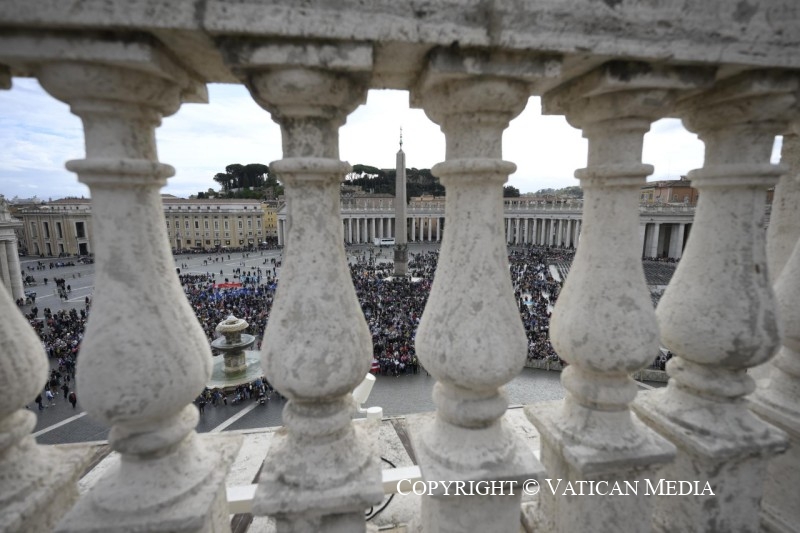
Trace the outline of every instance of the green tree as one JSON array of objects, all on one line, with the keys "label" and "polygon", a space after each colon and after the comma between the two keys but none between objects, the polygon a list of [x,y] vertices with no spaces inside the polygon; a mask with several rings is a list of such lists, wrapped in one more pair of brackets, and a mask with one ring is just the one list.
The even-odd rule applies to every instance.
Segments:
[{"label": "green tree", "polygon": [[510,185],[506,185],[503,189],[503,197],[509,198],[512,197],[520,197],[520,190]]}]

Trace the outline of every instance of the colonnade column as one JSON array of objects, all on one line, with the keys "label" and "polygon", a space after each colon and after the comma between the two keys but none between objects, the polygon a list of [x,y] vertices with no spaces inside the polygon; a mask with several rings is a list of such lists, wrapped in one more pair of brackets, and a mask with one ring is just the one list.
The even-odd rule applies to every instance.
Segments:
[{"label": "colonnade column", "polygon": [[[7,286],[10,293],[12,292],[11,279],[11,270],[8,263],[7,255],[5,249],[5,241],[0,241],[0,276],[3,281]],[[19,298],[18,295],[15,300]]]},{"label": "colonnade column", "polygon": [[[643,139],[651,124],[672,108],[676,91],[659,88],[679,86],[692,77],[688,71],[681,76],[639,63],[610,63],[542,97],[545,114],[565,114],[571,125],[581,128],[588,141],[588,167],[575,172],[583,190],[585,233],[553,312],[550,329],[551,340],[559,356],[570,364],[560,376],[567,393],[564,401],[532,404],[524,409],[540,433],[542,441],[541,459],[547,469],[547,477],[571,482],[586,481],[605,482],[610,486],[641,483],[674,457],[675,447],[632,415],[629,406],[639,390],[629,374],[646,366],[658,350],[658,328],[639,255],[637,242],[639,190],[654,167],[641,163]],[[584,531],[623,523],[629,531],[649,531],[651,498],[643,493],[625,495],[577,496],[542,490],[543,530],[562,532]]]},{"label": "colonnade column", "polygon": [[437,242],[441,242],[441,232],[442,218],[438,216],[437,221],[437,234],[436,238]]},{"label": "colonnade column", "polygon": [[411,427],[412,442],[424,480],[483,481],[503,481],[514,495],[456,496],[438,493],[422,498],[422,519],[424,531],[520,531],[520,482],[537,477],[541,467],[522,441],[502,420],[509,403],[502,387],[522,370],[527,354],[527,340],[514,299],[507,258],[508,225],[504,224],[503,185],[516,166],[501,159],[502,133],[512,118],[522,111],[530,95],[527,81],[497,77],[491,74],[473,78],[477,70],[492,66],[491,72],[512,72],[539,76],[546,64],[533,58],[439,50],[434,53],[418,87],[412,93],[412,106],[421,107],[432,120],[439,124],[446,137],[446,160],[431,169],[447,189],[446,224],[437,271],[416,337],[417,352],[422,363],[437,380],[433,393],[437,409],[435,420]]},{"label": "colonnade column", "polygon": [[16,299],[25,297],[23,281],[16,236],[13,236],[13,238],[5,243],[7,257],[10,273],[10,286],[12,297]]},{"label": "colonnade column", "polygon": [[682,254],[684,235],[685,225],[682,223],[672,224],[670,236],[670,244],[668,253],[668,257],[675,259],[679,259]]},{"label": "colonnade column", "polygon": [[416,240],[416,218],[412,216],[413,217],[409,217],[411,221],[411,242],[415,242]]},{"label": "colonnade column", "polygon": [[660,232],[661,223],[653,223],[651,226],[650,241],[648,242],[647,253],[647,257],[658,257],[658,251]]},{"label": "colonnade column", "polygon": [[[253,501],[253,514],[275,516],[278,532],[311,531],[366,531],[364,510],[383,499],[379,458],[373,453],[369,428],[352,424],[353,404],[352,392],[369,371],[372,354],[371,336],[358,302],[349,271],[340,228],[340,184],[351,165],[339,160],[339,130],[349,113],[365,101],[373,50],[366,44],[327,45],[267,42],[254,46],[257,52],[249,55],[252,48],[228,49],[229,58],[238,68],[256,102],[269,112],[281,128],[284,158],[269,165],[285,184],[290,224],[283,269],[262,348],[262,366],[271,383],[289,399],[283,411],[284,432],[273,438]],[[336,56],[336,70],[327,66],[329,54]],[[297,327],[296,317],[303,317],[305,327]]]},{"label": "colonnade column", "polygon": [[706,145],[704,167],[688,174],[700,194],[695,220],[684,254],[657,308],[663,345],[675,354],[666,367],[671,379],[666,388],[640,396],[636,403],[637,414],[678,447],[677,461],[662,472],[665,479],[700,481],[704,493],[688,498],[655,497],[654,521],[657,528],[667,531],[757,531],[766,462],[787,448],[786,434],[752,414],[743,400],[755,387],[746,370],[769,359],[781,343],[775,298],[768,277],[762,222],[767,188],[776,183],[783,169],[769,162],[775,135],[786,130],[786,118],[796,101],[797,80],[781,74],[755,71],[741,74],[683,102],[679,111],[688,130],[697,132]]},{"label": "colonnade column", "polygon": [[777,355],[765,366],[769,370],[766,383],[760,385],[752,400],[752,408],[758,415],[786,432],[791,440],[789,450],[783,455],[773,458],[768,465],[762,502],[762,528],[767,531],[782,532],[794,531],[800,523],[800,508],[797,504],[796,487],[800,485],[800,310],[796,304],[800,299],[800,224],[800,136],[790,134],[783,137],[782,163],[789,165],[789,172],[781,177],[775,192],[767,243],[767,256],[778,305],[778,315],[784,334],[783,343]]},{"label": "colonnade column", "polygon": [[[58,532],[119,531],[159,531],[191,527],[192,531],[221,530],[229,526],[224,485],[226,473],[240,446],[240,438],[211,439],[194,431],[200,416],[193,402],[209,381],[212,366],[210,349],[205,335],[180,286],[167,237],[160,191],[175,170],[157,160],[155,130],[162,117],[177,112],[184,98],[205,99],[205,87],[196,83],[159,50],[146,42],[92,42],[92,49],[109,53],[108,62],[56,62],[43,64],[36,73],[44,90],[70,105],[71,111],[82,119],[87,158],[66,163],[91,190],[96,275],[92,311],[81,347],[76,374],[82,402],[91,417],[110,427],[109,446],[120,455],[119,467],[107,471],[57,526]],[[124,60],[124,66],[109,64]]]}]

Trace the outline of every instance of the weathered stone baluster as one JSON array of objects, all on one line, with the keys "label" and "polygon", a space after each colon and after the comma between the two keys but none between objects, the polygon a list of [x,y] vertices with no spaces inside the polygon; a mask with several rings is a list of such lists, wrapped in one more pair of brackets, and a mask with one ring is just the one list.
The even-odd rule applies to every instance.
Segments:
[{"label": "weathered stone baluster", "polygon": [[0,531],[11,533],[34,531],[50,531],[78,497],[76,482],[88,457],[77,451],[67,452],[51,448],[46,450],[36,444],[30,433],[36,424],[36,416],[23,407],[42,392],[48,377],[47,357],[37,336],[25,320],[4,286],[0,282],[0,389],[4,397],[0,405]]},{"label": "weathered stone baluster", "polygon": [[700,483],[693,497],[655,496],[654,525],[663,531],[757,531],[759,523],[759,507],[767,461],[786,447],[786,434],[751,414],[743,397],[755,388],[747,369],[767,360],[781,343],[774,296],[768,279],[762,223],[766,188],[775,183],[783,169],[768,163],[775,135],[786,130],[786,117],[794,102],[795,80],[775,73],[754,72],[742,74],[682,103],[681,115],[687,128],[698,133],[706,145],[704,167],[689,174],[700,195],[693,227],[684,255],[656,311],[663,344],[676,355],[666,366],[671,379],[667,388],[639,396],[634,404],[638,415],[678,447],[677,461],[663,470],[663,479]]},{"label": "weathered stone baluster", "polygon": [[[773,286],[778,303],[778,317],[783,329],[783,345],[768,366],[771,370],[765,387],[760,387],[752,399],[752,409],[763,418],[786,432],[790,439],[790,447],[786,453],[772,459],[768,466],[762,503],[762,528],[767,531],[782,532],[796,531],[800,520],[800,508],[797,504],[797,488],[800,484],[800,242],[798,238],[800,218],[798,211],[800,204],[800,138],[796,135],[785,135],[782,162],[789,165],[789,173],[782,177],[776,192],[768,236],[767,248],[770,268],[780,272]],[[793,252],[787,257],[786,253],[793,244]]]},{"label": "weathered stone baluster", "polygon": [[501,137],[510,120],[523,110],[530,93],[530,82],[558,68],[551,61],[465,53],[439,52],[432,57],[427,71],[412,97],[433,121],[439,124],[446,137],[446,162],[435,165],[432,170],[447,188],[446,221],[439,262],[432,288],[416,337],[416,349],[423,364],[437,379],[433,394],[438,409],[432,425],[412,426],[412,438],[423,478],[429,481],[504,481],[509,495],[461,496],[439,494],[423,498],[422,518],[425,531],[519,531],[521,481],[539,476],[541,466],[502,420],[508,403],[502,387],[522,369],[527,353],[527,344],[510,281],[505,242],[503,184],[516,165],[502,160]]},{"label": "weathered stone baluster", "polygon": [[781,177],[775,189],[771,210],[769,226],[767,230],[767,240],[766,247],[770,278],[773,285],[777,282],[782,271],[796,247],[800,234],[800,172],[800,135],[793,133],[786,133],[783,138],[781,163],[788,167],[789,172]]},{"label": "weathered stone baluster", "polygon": [[[638,389],[630,374],[649,364],[658,352],[658,329],[640,258],[638,205],[640,188],[654,168],[641,162],[643,139],[652,121],[671,111],[678,89],[687,89],[712,81],[707,71],[657,69],[643,63],[610,63],[544,96],[543,109],[548,114],[563,114],[589,141],[588,166],[575,172],[584,191],[583,232],[570,272],[553,312],[550,331],[552,342],[560,357],[570,363],[560,378],[568,393],[563,401],[527,406],[526,413],[542,434],[542,459],[550,479],[563,479],[562,485],[593,480],[604,495],[593,497],[583,490],[571,495],[562,486],[556,495],[546,488],[542,493],[543,520],[552,520],[552,531],[616,530],[649,531],[651,499],[644,494],[644,481],[675,456],[675,447],[632,415],[629,406]],[[631,492],[638,484],[642,490]]]},{"label": "weathered stone baluster", "polygon": [[[368,428],[354,426],[352,392],[369,370],[372,352],[371,337],[354,290],[344,250],[340,208],[340,184],[350,165],[339,160],[338,133],[348,114],[366,99],[372,48],[361,46],[333,47],[310,45],[264,45],[255,56],[275,62],[252,64],[245,51],[229,50],[232,62],[245,65],[245,78],[255,100],[268,111],[281,127],[284,159],[269,165],[285,184],[288,208],[283,270],[265,335],[262,363],[269,381],[289,399],[283,414],[286,432],[276,438],[268,454],[253,504],[254,514],[275,516],[279,531],[365,531],[365,509],[383,499],[380,462],[370,443],[375,439],[366,432]],[[327,69],[326,55],[335,51],[339,71]]]},{"label": "weathered stone baluster", "polygon": [[99,62],[56,62],[43,64],[37,75],[42,85],[49,93],[68,103],[83,122],[86,142],[86,159],[66,163],[91,190],[96,277],[92,310],[78,360],[77,375],[83,403],[91,415],[111,426],[108,443],[121,454],[120,463],[95,484],[58,526],[60,532],[113,531],[220,531],[229,527],[223,479],[240,443],[236,438],[199,438],[194,431],[199,415],[192,402],[210,378],[211,356],[207,340],[178,282],[166,234],[159,190],[174,169],[157,161],[155,131],[162,116],[174,113],[180,107],[182,90],[192,86],[179,68],[149,46],[126,41],[123,46],[102,42],[111,62],[128,58],[129,69]]}]

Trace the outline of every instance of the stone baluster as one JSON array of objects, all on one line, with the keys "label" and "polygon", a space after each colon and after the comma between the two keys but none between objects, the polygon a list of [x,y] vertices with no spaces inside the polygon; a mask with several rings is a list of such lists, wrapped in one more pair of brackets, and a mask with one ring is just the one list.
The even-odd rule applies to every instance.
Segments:
[{"label": "stone baluster", "polygon": [[36,424],[36,415],[24,407],[43,391],[48,379],[48,362],[40,341],[22,315],[4,286],[0,282],[0,389],[4,395],[0,406],[0,531],[11,533],[22,533],[30,531],[49,531],[78,498],[77,481],[89,457],[85,453],[75,450],[69,452],[51,447],[47,449],[37,445],[31,433]]},{"label": "stone baluster", "polygon": [[[566,532],[596,530],[649,531],[651,500],[644,492],[644,481],[675,456],[675,447],[632,415],[629,406],[639,389],[629,374],[647,366],[658,352],[658,328],[640,259],[638,201],[640,188],[654,168],[641,162],[643,139],[652,122],[670,111],[679,89],[690,89],[712,80],[706,71],[656,69],[643,63],[610,63],[546,95],[542,101],[545,114],[565,114],[571,125],[581,128],[588,141],[588,167],[575,172],[584,191],[583,232],[569,275],[553,312],[550,331],[552,343],[560,357],[570,363],[560,378],[567,392],[565,400],[527,406],[525,411],[542,436],[541,458],[551,479],[563,479],[563,484],[594,480],[600,492],[611,495],[580,495],[542,491],[543,520],[552,521],[547,530]],[[631,493],[627,487],[639,485],[642,490]]]},{"label": "stone baluster", "polygon": [[788,133],[783,136],[782,153],[781,163],[789,167],[789,172],[781,177],[775,188],[767,234],[766,250],[770,276],[770,281],[775,284],[793,252],[800,237],[800,184],[800,136],[794,133]]},{"label": "stone baluster", "polygon": [[[82,402],[91,416],[110,426],[109,445],[120,454],[119,464],[104,475],[58,525],[59,532],[114,531],[220,531],[229,528],[224,478],[241,441],[233,437],[197,437],[198,410],[192,403],[211,377],[211,352],[205,336],[186,299],[176,275],[165,228],[159,190],[174,170],[157,161],[155,131],[162,116],[174,113],[189,90],[205,90],[190,81],[174,63],[147,44],[103,42],[104,47],[87,47],[92,54],[101,49],[109,55],[107,62],[46,62],[38,71],[39,81],[48,92],[70,105],[71,111],[83,120],[87,158],[66,163],[91,190],[96,277],[92,310],[76,367]],[[109,64],[127,59],[125,67]]]},{"label": "stone baluster", "polygon": [[[800,304],[800,251],[798,206],[800,202],[800,138],[796,135],[784,135],[782,162],[789,166],[789,173],[782,176],[776,192],[768,236],[767,249],[771,275],[774,269],[780,273],[773,285],[777,299],[778,317],[784,333],[783,343],[776,357],[769,362],[768,386],[760,386],[752,401],[751,409],[763,418],[786,432],[790,439],[790,447],[786,454],[773,458],[768,466],[762,503],[762,530],[773,532],[785,532],[796,531],[800,520],[800,508],[797,504],[797,488],[800,484]],[[793,244],[793,251],[788,258],[785,253]]]},{"label": "stone baluster", "polygon": [[[273,120],[281,126],[284,158],[269,165],[286,186],[288,228],[281,279],[265,334],[262,364],[269,381],[289,400],[282,414],[286,432],[276,437],[268,453],[253,504],[254,514],[275,516],[279,532],[300,531],[365,531],[365,509],[382,501],[381,468],[367,428],[352,424],[353,406],[351,391],[363,380],[370,367],[372,354],[371,337],[353,286],[345,254],[340,216],[340,184],[351,166],[339,160],[339,131],[349,113],[365,101],[372,48],[358,45],[336,48],[338,70],[327,68],[328,45],[263,45],[256,56],[243,49],[227,49],[228,57],[243,76],[256,102],[271,113]],[[358,231],[358,241],[364,236],[365,223]],[[256,58],[266,58],[270,62],[259,63]]]},{"label": "stone baluster", "polygon": [[796,80],[776,74],[756,72],[741,74],[681,103],[680,113],[687,128],[698,133],[705,144],[705,166],[688,174],[700,194],[693,227],[684,254],[656,310],[663,344],[676,355],[666,366],[671,379],[667,388],[639,396],[634,405],[639,416],[678,447],[677,460],[661,472],[665,480],[699,482],[691,497],[673,497],[661,489],[655,499],[654,525],[662,531],[758,531],[759,507],[767,461],[786,448],[786,434],[750,413],[744,397],[754,390],[754,382],[746,370],[767,360],[781,343],[775,300],[768,278],[762,223],[766,189],[777,181],[783,169],[769,163],[774,136],[787,128],[786,117],[795,101]]},{"label": "stone baluster", "polygon": [[425,531],[519,531],[521,481],[537,477],[542,467],[502,419],[508,404],[502,387],[522,370],[527,352],[527,342],[513,296],[505,244],[507,234],[504,222],[503,185],[516,165],[502,160],[501,137],[510,120],[523,110],[530,93],[530,82],[557,69],[557,64],[544,60],[439,52],[432,57],[427,70],[412,96],[412,106],[421,107],[432,120],[439,124],[446,137],[446,160],[431,169],[447,189],[446,220],[436,275],[416,337],[416,349],[422,364],[438,379],[432,394],[437,407],[435,421],[411,423],[411,436],[424,481],[500,481],[507,483],[505,495],[446,496],[441,492],[422,498],[422,520]]}]

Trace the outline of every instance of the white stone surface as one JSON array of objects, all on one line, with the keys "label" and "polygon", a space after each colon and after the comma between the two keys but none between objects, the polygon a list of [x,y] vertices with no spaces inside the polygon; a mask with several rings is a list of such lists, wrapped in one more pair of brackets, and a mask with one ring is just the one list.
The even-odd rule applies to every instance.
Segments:
[{"label": "white stone surface", "polygon": [[772,73],[756,72],[739,76],[681,103],[685,126],[699,134],[706,147],[704,167],[689,174],[700,195],[695,221],[684,255],[657,309],[663,345],[677,355],[666,366],[671,379],[667,388],[644,395],[635,403],[637,414],[679,448],[676,463],[663,471],[664,478],[709,481],[715,496],[676,499],[660,495],[655,503],[654,518],[657,529],[703,531],[756,531],[759,526],[759,508],[767,460],[786,449],[786,434],[751,414],[742,398],[754,390],[754,382],[745,370],[766,361],[781,343],[775,298],[769,280],[761,221],[766,191],[786,169],[768,163],[774,136],[786,130],[787,113],[796,102],[797,79]]},{"label": "white stone surface", "polygon": [[[783,532],[796,531],[800,525],[800,507],[798,507],[795,488],[800,485],[800,309],[797,304],[800,300],[800,242],[797,238],[800,234],[800,146],[797,135],[784,136],[783,162],[789,166],[789,172],[781,178],[773,210],[780,210],[776,222],[778,229],[769,233],[768,238],[778,242],[767,243],[771,267],[780,272],[775,279],[774,288],[777,300],[778,318],[784,334],[782,345],[777,354],[765,367],[770,370],[765,384],[760,384],[756,393],[751,397],[754,411],[764,419],[780,428],[788,434],[790,441],[790,448],[784,455],[773,458],[768,467],[762,504],[763,528],[767,531]],[[794,248],[789,257],[781,264],[785,252],[794,242]]]},{"label": "white stone surface", "polygon": [[[412,439],[424,480],[506,480],[518,484],[539,474],[542,467],[502,419],[509,403],[501,387],[519,373],[526,359],[527,341],[514,300],[504,240],[502,186],[515,166],[502,160],[502,132],[527,103],[530,79],[505,75],[512,71],[544,77],[553,69],[552,64],[529,57],[481,56],[456,51],[434,55],[411,99],[441,126],[446,138],[446,160],[431,169],[447,189],[446,222],[435,279],[416,336],[416,350],[422,364],[437,380],[433,393],[437,409],[435,420],[412,425]],[[444,496],[439,494],[423,497],[421,522],[426,531],[509,530],[519,526],[520,491],[510,496]],[[469,72],[485,74],[477,80],[465,79]],[[496,59],[498,69],[486,66]]]},{"label": "white stone surface", "polygon": [[[282,131],[284,159],[270,165],[286,187],[288,223],[281,280],[267,326],[262,354],[263,368],[271,383],[289,399],[284,411],[285,428],[276,437],[270,449],[254,500],[254,514],[275,516],[278,531],[326,530],[335,531],[356,531],[365,529],[363,510],[383,499],[379,465],[369,433],[351,423],[354,405],[351,393],[368,371],[372,360],[371,337],[352,284],[343,244],[343,230],[340,220],[339,185],[350,165],[338,160],[338,130],[350,112],[367,98],[363,75],[351,70],[364,68],[365,54],[371,58],[371,49],[357,46],[334,50],[341,62],[328,63],[326,50],[310,45],[289,56],[268,60],[268,68],[240,50],[232,50],[230,61],[241,62],[241,68],[258,69],[246,79],[255,100],[270,112]],[[315,294],[314,299],[300,295]]]}]

